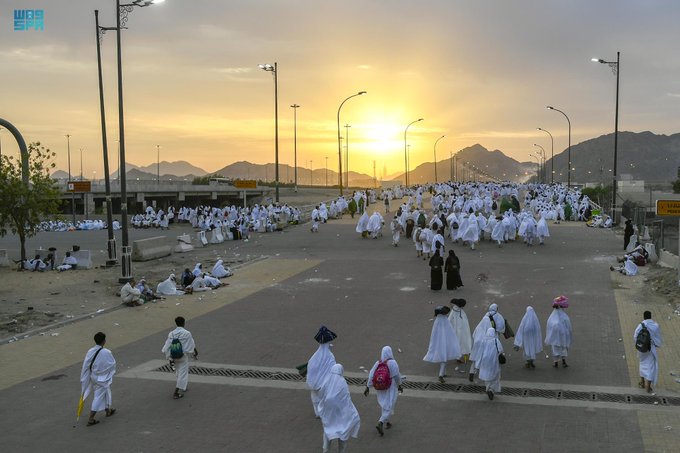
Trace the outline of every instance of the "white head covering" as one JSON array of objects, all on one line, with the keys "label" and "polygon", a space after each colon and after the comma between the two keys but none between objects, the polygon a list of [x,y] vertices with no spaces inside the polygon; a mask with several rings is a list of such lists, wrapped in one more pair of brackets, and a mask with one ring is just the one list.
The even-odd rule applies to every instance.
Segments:
[{"label": "white head covering", "polygon": [[201,266],[202,267],[201,263],[199,262],[200,263],[196,263],[195,267],[192,272],[194,276],[198,277],[202,272]]},{"label": "white head covering", "polygon": [[564,309],[554,308],[547,322],[545,344],[553,346],[557,346],[569,348],[572,341],[572,330],[570,320]]},{"label": "white head covering", "polygon": [[441,314],[436,316],[434,321],[428,350],[423,360],[432,363],[440,363],[452,360],[458,359],[462,356],[459,341],[453,328],[446,315]]},{"label": "white head covering", "polygon": [[527,306],[525,314],[520,323],[515,335],[514,345],[523,347],[526,356],[532,358],[537,354],[543,350],[542,339],[542,333],[540,323],[534,310],[531,306]]},{"label": "white head covering", "polygon": [[485,381],[494,381],[500,374],[501,369],[498,359],[499,354],[503,351],[503,347],[497,339],[495,329],[489,327],[486,332],[479,360],[476,361],[476,364],[479,369],[479,378]]},{"label": "white head covering", "polygon": [[307,386],[312,390],[318,390],[321,388],[331,369],[336,364],[336,360],[330,349],[330,343],[319,344],[319,346],[317,350],[310,359],[307,366],[307,377],[306,375]]},{"label": "white head covering", "polygon": [[321,400],[318,407],[325,435],[329,440],[338,439],[345,441],[352,437],[357,437],[360,426],[360,417],[351,399],[347,383],[342,375],[344,370],[341,364],[336,364],[332,366],[328,376],[321,390]]},{"label": "white head covering", "polygon": [[389,359],[394,359],[392,350],[390,346],[384,346],[381,352],[381,356],[380,361],[384,362]]}]

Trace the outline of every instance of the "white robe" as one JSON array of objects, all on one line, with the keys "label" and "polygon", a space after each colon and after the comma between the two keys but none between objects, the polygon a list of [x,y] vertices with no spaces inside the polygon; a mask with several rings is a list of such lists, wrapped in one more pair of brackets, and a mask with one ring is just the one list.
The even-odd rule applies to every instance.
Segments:
[{"label": "white robe", "polygon": [[391,347],[386,346],[382,348],[380,361],[376,361],[369,373],[367,383],[368,388],[373,386],[372,380],[375,372],[380,362],[387,362],[392,382],[390,387],[385,390],[376,390],[377,399],[382,411],[380,421],[387,422],[394,411],[394,407],[398,396],[398,387],[402,382],[398,364],[394,359]]},{"label": "white robe", "polygon": [[[91,392],[94,392],[91,408],[91,410],[96,412],[111,408],[112,398],[110,387],[116,371],[116,362],[110,350],[97,345],[89,349],[84,359],[80,377],[83,400],[87,398]],[[92,360],[97,353],[94,362]],[[96,353],[101,349],[102,352]]]},{"label": "white robe", "polygon": [[459,341],[451,324],[445,315],[437,315],[434,321],[427,353],[422,360],[433,363],[443,363],[452,360],[459,359],[462,355]]},{"label": "white robe", "polygon": [[360,419],[359,414],[351,399],[347,382],[343,376],[344,369],[341,364],[335,364],[332,367],[327,378],[324,383],[321,390],[321,399],[319,403],[319,414],[322,422],[324,433],[324,437],[329,440],[338,439],[344,441],[348,440],[350,436],[356,438],[360,428]]},{"label": "white robe", "polygon": [[216,262],[211,272],[211,275],[217,278],[222,278],[231,276],[233,274],[230,269],[224,267],[223,262],[221,259]]},{"label": "white robe", "polygon": [[317,350],[308,361],[306,381],[307,385],[311,391],[311,397],[315,414],[317,417],[319,414],[318,405],[320,401],[320,397],[319,392],[331,369],[336,363],[336,359],[330,349],[330,343],[319,344],[319,346]]},{"label": "white robe", "polygon": [[498,358],[499,354],[504,352],[502,344],[498,339],[494,330],[490,327],[485,334],[479,358],[476,363],[479,370],[479,378],[486,382],[486,391],[501,392],[501,387],[500,383],[501,367]]},{"label": "white robe", "polygon": [[515,334],[514,346],[523,348],[525,360],[535,360],[537,354],[543,351],[541,326],[537,316],[533,308],[529,306],[526,310],[524,317],[523,317]]},{"label": "white robe", "polygon": [[559,356],[566,357],[567,353],[572,341],[572,330],[570,320],[564,309],[553,308],[553,311],[547,321],[545,344],[551,346],[553,350],[553,356]]},{"label": "white robe", "polygon": [[[641,377],[655,384],[657,383],[658,377],[658,357],[656,349],[662,345],[662,335],[658,324],[654,321],[650,319],[642,321],[649,331],[651,338],[651,348],[649,352],[643,353],[638,351],[639,365],[639,373]],[[642,326],[639,323],[633,336],[633,341],[636,341],[639,332]]]},{"label": "white robe", "polygon": [[172,295],[183,295],[185,291],[177,290],[176,283],[174,274],[171,274],[168,279],[165,280],[158,284],[156,292],[159,295],[171,296]]},{"label": "white robe", "polygon": [[465,312],[461,307],[453,306],[448,318],[453,327],[459,342],[462,355],[470,354],[472,350],[472,338],[468,318]]}]

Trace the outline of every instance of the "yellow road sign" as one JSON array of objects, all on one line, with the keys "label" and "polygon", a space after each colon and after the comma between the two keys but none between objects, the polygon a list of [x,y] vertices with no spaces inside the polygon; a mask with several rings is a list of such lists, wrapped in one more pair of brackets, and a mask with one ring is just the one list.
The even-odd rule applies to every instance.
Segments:
[{"label": "yellow road sign", "polygon": [[234,181],[234,188],[249,189],[256,189],[257,187],[257,181],[253,180],[238,180]]},{"label": "yellow road sign", "polygon": [[662,216],[680,216],[680,200],[657,200],[656,205],[656,214]]}]

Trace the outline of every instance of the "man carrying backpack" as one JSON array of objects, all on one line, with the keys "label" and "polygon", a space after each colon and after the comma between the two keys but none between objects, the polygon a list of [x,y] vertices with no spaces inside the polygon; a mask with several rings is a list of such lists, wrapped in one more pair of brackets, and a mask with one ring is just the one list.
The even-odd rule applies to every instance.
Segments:
[{"label": "man carrying backpack", "polygon": [[185,324],[185,318],[181,317],[174,318],[177,328],[169,333],[162,350],[169,362],[176,370],[177,381],[175,391],[173,395],[173,399],[179,399],[183,397],[186,390],[188,381],[189,361],[188,355],[190,354],[197,360],[198,354],[192,334],[184,328]]},{"label": "man carrying backpack", "polygon": [[394,360],[392,350],[390,346],[385,346],[382,348],[380,360],[376,362],[370,371],[367,381],[367,386],[363,395],[368,396],[370,386],[376,390],[378,403],[382,410],[378,423],[376,428],[381,437],[384,435],[384,429],[389,429],[393,426],[390,422],[390,418],[394,411],[394,407],[399,393],[404,392],[401,386],[402,380],[397,362]]},{"label": "man carrying backpack", "polygon": [[641,388],[645,388],[649,394],[653,392],[651,384],[656,384],[658,377],[658,358],[656,350],[662,343],[662,337],[659,325],[651,319],[652,316],[650,311],[645,311],[643,315],[643,320],[637,327],[634,334],[635,345],[638,352],[640,381],[637,385]]}]

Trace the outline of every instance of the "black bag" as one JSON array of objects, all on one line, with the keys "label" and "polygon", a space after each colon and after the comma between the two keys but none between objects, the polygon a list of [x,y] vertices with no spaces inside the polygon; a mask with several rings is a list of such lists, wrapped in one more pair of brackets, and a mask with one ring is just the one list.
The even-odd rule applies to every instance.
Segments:
[{"label": "black bag", "polygon": [[515,337],[515,333],[509,324],[507,319],[505,319],[505,330],[503,334],[504,338],[507,339]]},{"label": "black bag", "polygon": [[504,354],[505,353],[499,352],[499,351],[497,341],[496,339],[495,342],[496,348],[499,353],[498,358],[499,364],[503,365],[504,364],[505,364],[507,359],[506,358]]},{"label": "black bag", "polygon": [[498,207],[496,201],[493,201],[492,206],[492,210],[496,210]]},{"label": "black bag", "polygon": [[651,351],[651,335],[649,331],[643,323],[641,323],[641,328],[637,335],[636,340],[635,346],[638,351],[645,353]]}]

